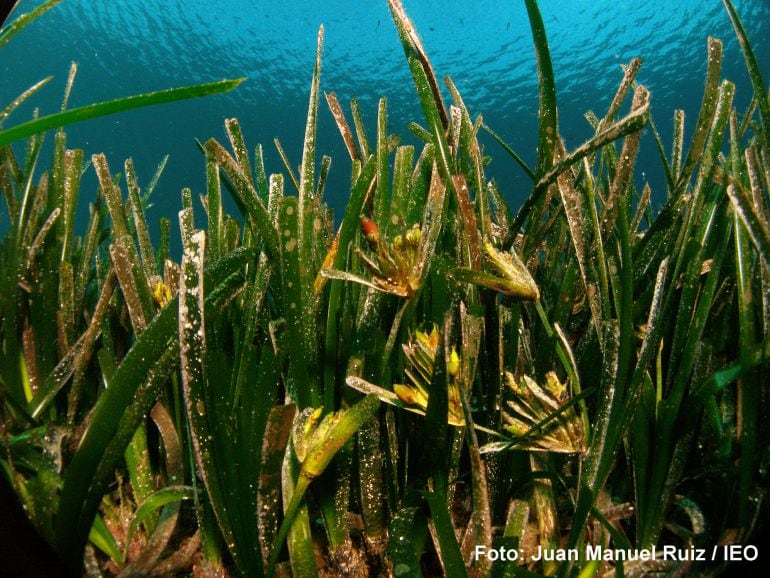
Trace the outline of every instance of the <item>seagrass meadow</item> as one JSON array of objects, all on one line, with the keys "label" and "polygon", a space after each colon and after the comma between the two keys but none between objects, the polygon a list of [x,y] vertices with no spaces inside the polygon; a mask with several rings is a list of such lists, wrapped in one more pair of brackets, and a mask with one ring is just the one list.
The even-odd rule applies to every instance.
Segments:
[{"label": "seagrass meadow", "polygon": [[[74,108],[67,106],[77,70],[73,65],[59,112],[10,125],[7,118],[47,82],[32,86],[0,111],[0,467],[32,524],[71,574],[91,576],[562,576],[698,576],[740,571],[766,521],[770,430],[770,103],[767,83],[732,0],[723,0],[754,90],[747,109],[735,110],[735,84],[722,77],[722,40],[703,42],[707,71],[698,118],[675,112],[673,143],[662,142],[650,110],[655,95],[636,81],[641,59],[624,65],[608,109],[585,114],[594,136],[572,150],[561,139],[554,74],[543,21],[536,0],[525,0],[537,59],[539,108],[536,162],[530,167],[480,116],[472,117],[450,77],[440,83],[417,31],[399,0],[387,0],[423,115],[407,127],[420,145],[405,144],[389,130],[387,99],[380,99],[375,132],[368,131],[356,100],[348,106],[320,88],[324,28],[319,33],[299,168],[275,140],[283,165],[267,170],[262,146],[249,143],[236,118],[225,121],[227,140],[198,142],[206,192],[181,191],[177,223],[162,217],[156,240],[145,216],[164,163],[147,183],[140,182],[132,161],[69,148],[64,126],[98,116],[234,90],[241,78],[177,88]],[[316,152],[318,108],[329,107],[349,158],[334,161],[351,169],[345,214],[335,216],[323,200],[331,159]],[[500,143],[494,152],[526,174],[532,185],[522,206],[512,207],[484,171],[490,160],[478,139],[483,132]],[[643,130],[655,136],[666,190],[639,184],[638,151]],[[18,31],[61,1],[50,0],[0,29],[0,55]],[[75,223],[78,203],[90,206],[87,224]],[[50,164],[42,153],[44,139],[54,140]],[[173,237],[181,240],[181,259],[170,249]]]}]

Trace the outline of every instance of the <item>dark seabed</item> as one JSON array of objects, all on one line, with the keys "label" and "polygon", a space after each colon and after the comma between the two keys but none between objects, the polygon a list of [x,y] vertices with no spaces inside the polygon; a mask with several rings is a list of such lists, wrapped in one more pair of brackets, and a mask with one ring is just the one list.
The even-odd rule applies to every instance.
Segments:
[{"label": "dark seabed", "polygon": [[[105,151],[114,172],[122,171],[123,159],[133,156],[141,184],[147,184],[164,154],[171,155],[147,216],[156,228],[159,215],[174,217],[180,206],[180,187],[191,186],[196,196],[204,190],[204,166],[194,139],[224,138],[223,119],[238,117],[250,148],[263,143],[268,173],[284,170],[272,141],[278,136],[292,163],[299,164],[318,25],[326,26],[321,90],[335,92],[347,110],[348,99],[357,96],[373,139],[378,97],[388,97],[389,131],[411,141],[405,125],[411,120],[423,121],[411,79],[385,0],[333,0],[325,2],[170,1],[146,0],[95,2],[87,0],[66,0],[19,34],[0,52],[0,107],[46,75],[55,75],[54,80],[5,122],[8,127],[28,119],[36,106],[44,114],[58,109],[71,60],[78,63],[79,71],[70,103],[72,107],[142,92],[225,78],[249,77],[238,89],[226,95],[130,112],[69,127],[69,146],[85,148],[86,154]],[[705,74],[707,36],[716,36],[725,42],[723,76],[737,83],[736,108],[744,111],[752,93],[740,51],[725,10],[719,0],[695,0],[630,2],[615,0],[540,1],[555,69],[561,130],[569,149],[578,145],[592,133],[583,115],[589,109],[602,116],[621,78],[620,65],[639,55],[645,62],[637,79],[651,89],[654,120],[667,147],[671,141],[673,109],[684,108],[688,139],[699,109]],[[486,122],[529,162],[534,162],[537,133],[537,77],[531,35],[523,2],[494,0],[466,1],[403,0],[439,76],[451,75],[473,116],[482,113]],[[350,163],[330,114],[322,101],[318,152],[333,157],[327,199],[339,216],[346,200]],[[763,0],[735,1],[766,77],[770,76],[770,3]],[[516,207],[529,193],[527,178],[495,142],[484,134],[485,152],[495,158],[487,172]],[[654,141],[647,130],[636,179],[649,179],[658,205],[663,197],[663,180]],[[36,7],[38,0],[21,0],[10,18]],[[95,195],[95,178],[90,173],[83,193]]]}]

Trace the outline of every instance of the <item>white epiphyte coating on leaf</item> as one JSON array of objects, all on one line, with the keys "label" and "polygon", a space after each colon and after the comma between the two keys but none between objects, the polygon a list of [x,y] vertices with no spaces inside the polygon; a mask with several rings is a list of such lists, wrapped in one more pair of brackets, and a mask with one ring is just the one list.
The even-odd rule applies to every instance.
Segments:
[{"label": "white epiphyte coating on leaf", "polygon": [[205,408],[204,389],[206,385],[205,354],[204,300],[203,287],[203,269],[205,242],[205,232],[199,231],[192,234],[184,248],[182,264],[182,284],[179,302],[179,336],[182,380],[186,405],[192,429],[192,437],[199,465],[205,481],[206,477],[203,456],[207,451],[208,442],[201,434],[199,420],[205,419],[205,410],[200,412],[200,408]]}]

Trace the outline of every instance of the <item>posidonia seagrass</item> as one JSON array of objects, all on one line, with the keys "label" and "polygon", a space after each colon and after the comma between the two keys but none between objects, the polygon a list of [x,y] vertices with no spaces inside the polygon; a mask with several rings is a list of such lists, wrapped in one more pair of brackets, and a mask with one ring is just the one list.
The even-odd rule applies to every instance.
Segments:
[{"label": "posidonia seagrass", "polygon": [[[553,550],[603,546],[625,551],[749,543],[763,517],[769,444],[767,362],[770,351],[770,180],[767,84],[735,7],[723,0],[746,60],[754,99],[747,111],[735,111],[736,86],[721,78],[722,42],[709,38],[702,112],[692,121],[677,111],[670,155],[650,119],[655,96],[635,81],[642,62],[635,58],[618,78],[619,87],[604,115],[586,114],[596,133],[584,144],[570,147],[561,137],[553,66],[542,17],[535,0],[526,0],[539,72],[539,125],[536,161],[532,169],[466,106],[455,84],[447,77],[448,102],[419,35],[399,0],[387,0],[425,119],[410,126],[421,144],[404,146],[389,132],[387,100],[379,101],[376,135],[368,135],[356,100],[348,112],[332,92],[325,97],[351,161],[350,198],[338,223],[323,200],[331,159],[316,160],[324,29],[319,31],[300,169],[275,140],[284,166],[269,174],[259,145],[252,154],[237,119],[226,120],[227,144],[211,139],[200,146],[207,183],[201,211],[189,189],[182,189],[178,231],[185,251],[180,261],[170,253],[170,220],[161,217],[161,239],[153,244],[147,223],[149,200],[166,160],[145,187],[129,158],[119,179],[104,155],[69,149],[62,125],[130,108],[234,89],[240,81],[222,81],[67,110],[73,68],[61,112],[0,130],[0,182],[8,223],[0,249],[0,465],[38,530],[74,572],[96,569],[110,575],[320,575],[577,576],[682,571],[710,574],[726,569],[727,561],[562,559]],[[487,160],[477,132],[484,126],[532,180],[531,194],[515,211],[485,173]],[[637,153],[644,130],[657,140],[667,190],[653,191],[638,178]],[[0,31],[0,49],[18,30],[58,2],[52,1]],[[41,80],[0,112],[0,123],[46,84]],[[45,131],[55,129],[53,156],[47,171],[41,151]],[[81,233],[75,221],[76,204],[91,201],[90,219]],[[84,190],[80,176],[93,169],[98,190]],[[228,214],[222,191],[231,196],[240,214]],[[518,557],[474,556],[501,549]]]}]

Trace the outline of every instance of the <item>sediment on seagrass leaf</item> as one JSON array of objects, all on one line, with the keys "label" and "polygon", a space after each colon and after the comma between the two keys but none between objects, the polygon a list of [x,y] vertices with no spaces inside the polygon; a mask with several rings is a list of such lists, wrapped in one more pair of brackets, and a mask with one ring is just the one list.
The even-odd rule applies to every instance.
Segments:
[{"label": "sediment on seagrass leaf", "polygon": [[125,166],[126,182],[129,194],[129,200],[133,217],[137,240],[143,268],[146,280],[152,279],[156,274],[156,258],[145,218],[143,205],[140,195],[140,191],[132,159],[126,159]]},{"label": "sediment on seagrass leaf", "polygon": [[354,137],[335,92],[324,93],[330,111],[340,132],[342,138],[351,161],[360,160],[361,156],[355,143]]}]

